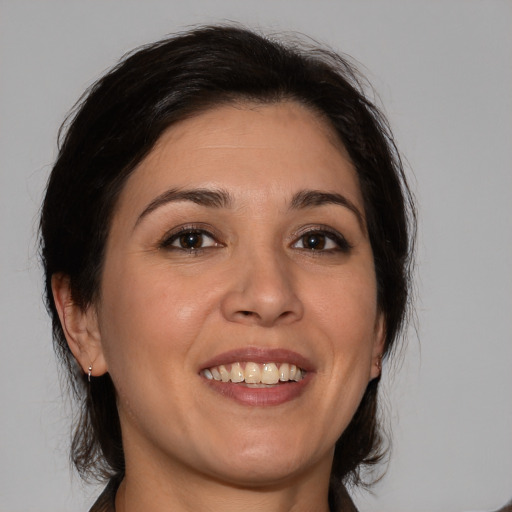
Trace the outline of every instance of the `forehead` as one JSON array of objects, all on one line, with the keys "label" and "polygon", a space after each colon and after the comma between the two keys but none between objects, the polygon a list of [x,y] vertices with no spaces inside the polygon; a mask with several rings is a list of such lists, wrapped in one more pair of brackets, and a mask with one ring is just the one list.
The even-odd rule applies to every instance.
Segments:
[{"label": "forehead", "polygon": [[268,199],[275,196],[277,200],[284,200],[287,195],[291,197],[297,189],[318,189],[344,193],[354,202],[362,206],[362,201],[357,174],[346,151],[331,126],[315,112],[294,101],[269,104],[258,104],[248,103],[221,105],[172,126],[162,135],[152,150],[130,176],[120,198],[119,209],[128,202],[132,206],[149,201],[156,195],[169,188],[211,187],[228,189],[235,198],[249,195]]}]

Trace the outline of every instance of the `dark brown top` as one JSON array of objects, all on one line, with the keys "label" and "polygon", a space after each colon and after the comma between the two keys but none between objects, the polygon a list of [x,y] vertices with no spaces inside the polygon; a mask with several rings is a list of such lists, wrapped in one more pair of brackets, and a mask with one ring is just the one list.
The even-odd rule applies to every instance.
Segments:
[{"label": "dark brown top", "polygon": [[512,500],[510,500],[505,506],[495,512],[512,512]]}]

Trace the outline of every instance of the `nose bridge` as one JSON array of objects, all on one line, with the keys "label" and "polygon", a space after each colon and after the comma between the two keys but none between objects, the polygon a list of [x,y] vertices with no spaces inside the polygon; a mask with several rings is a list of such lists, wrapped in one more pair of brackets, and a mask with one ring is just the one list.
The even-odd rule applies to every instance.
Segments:
[{"label": "nose bridge", "polygon": [[226,298],[225,311],[230,319],[247,323],[255,323],[264,326],[270,326],[278,323],[289,322],[299,319],[303,313],[303,307],[297,292],[297,283],[293,275],[293,270],[284,251],[272,246],[263,244],[255,244],[240,251],[237,260],[238,270],[231,290]]}]

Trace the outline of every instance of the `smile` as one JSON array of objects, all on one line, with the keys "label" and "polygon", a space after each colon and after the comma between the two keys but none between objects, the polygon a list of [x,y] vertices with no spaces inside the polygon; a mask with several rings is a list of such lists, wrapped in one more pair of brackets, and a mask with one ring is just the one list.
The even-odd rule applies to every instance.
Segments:
[{"label": "smile", "polygon": [[280,363],[233,362],[232,364],[213,366],[205,369],[200,372],[202,376],[209,380],[213,380],[222,382],[243,383],[247,385],[261,385],[266,386],[289,382],[299,382],[305,377],[306,371],[294,364],[288,363]]},{"label": "smile", "polygon": [[316,366],[307,358],[296,352],[280,348],[271,349],[254,346],[247,346],[219,354],[204,362],[198,370],[199,375],[211,391],[245,406],[277,406],[297,399],[304,394],[306,389],[310,388],[316,372]]}]

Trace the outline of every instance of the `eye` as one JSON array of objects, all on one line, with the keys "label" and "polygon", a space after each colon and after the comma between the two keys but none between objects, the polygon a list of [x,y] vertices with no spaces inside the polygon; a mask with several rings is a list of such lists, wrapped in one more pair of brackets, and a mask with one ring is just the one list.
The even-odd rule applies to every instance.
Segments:
[{"label": "eye", "polygon": [[177,249],[191,252],[220,245],[211,234],[203,230],[193,229],[183,229],[178,232],[170,235],[162,242],[161,247],[168,249]]},{"label": "eye", "polygon": [[312,230],[301,235],[298,239],[291,247],[311,251],[335,252],[337,251],[348,252],[351,248],[351,246],[345,238],[340,233],[321,230]]}]

